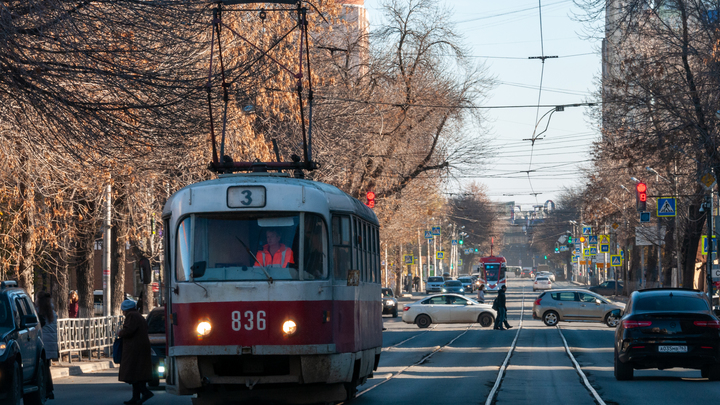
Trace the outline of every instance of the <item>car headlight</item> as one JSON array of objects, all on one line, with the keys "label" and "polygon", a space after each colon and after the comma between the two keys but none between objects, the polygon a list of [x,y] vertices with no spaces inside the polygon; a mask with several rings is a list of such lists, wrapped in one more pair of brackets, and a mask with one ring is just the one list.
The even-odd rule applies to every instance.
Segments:
[{"label": "car headlight", "polygon": [[0,345],[0,356],[2,356],[5,352],[7,348],[7,344],[3,342],[1,342]]},{"label": "car headlight", "polygon": [[292,320],[289,320],[284,322],[282,326],[282,330],[285,335],[292,335],[297,332],[297,327],[296,323]]},{"label": "car headlight", "polygon": [[210,334],[212,328],[210,322],[208,321],[202,321],[200,322],[199,322],[196,328],[197,334],[198,334],[198,338],[201,338]]},{"label": "car headlight", "polygon": [[446,289],[444,288],[443,287],[442,292],[446,292]]},{"label": "car headlight", "polygon": [[384,303],[387,305],[394,306],[395,304],[395,302],[391,300],[388,300]]}]

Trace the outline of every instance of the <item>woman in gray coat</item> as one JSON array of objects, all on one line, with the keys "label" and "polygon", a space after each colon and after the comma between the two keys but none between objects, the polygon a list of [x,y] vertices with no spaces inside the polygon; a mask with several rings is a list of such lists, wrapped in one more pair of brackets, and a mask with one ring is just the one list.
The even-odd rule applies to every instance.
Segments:
[{"label": "woman in gray coat", "polygon": [[50,399],[54,399],[52,376],[50,371],[51,361],[59,359],[59,353],[57,331],[57,315],[54,311],[50,293],[45,292],[41,292],[38,297],[36,305],[38,315],[42,328],[42,339],[45,350],[45,368],[46,390],[46,398]]}]

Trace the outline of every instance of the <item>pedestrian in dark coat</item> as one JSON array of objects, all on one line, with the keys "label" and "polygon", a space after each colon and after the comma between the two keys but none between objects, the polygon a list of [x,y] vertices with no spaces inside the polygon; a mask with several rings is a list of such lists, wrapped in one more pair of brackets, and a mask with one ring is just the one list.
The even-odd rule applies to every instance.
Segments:
[{"label": "pedestrian in dark coat", "polygon": [[148,333],[148,326],[146,320],[137,310],[135,301],[126,300],[120,305],[125,317],[123,327],[118,331],[118,335],[122,340],[122,354],[118,378],[121,381],[131,384],[133,388],[133,396],[129,401],[125,401],[126,405],[140,404],[151,398],[154,394],[147,388],[146,383],[152,379],[151,348]]},{"label": "pedestrian in dark coat", "polygon": [[[499,330],[510,329],[512,326],[508,323],[507,319],[506,296],[506,287],[504,284],[498,292],[498,295],[493,304],[493,309],[497,310],[497,316],[495,322],[494,329]],[[502,327],[504,323],[505,328]]]},{"label": "pedestrian in dark coat", "polygon": [[42,339],[46,356],[44,364],[45,374],[46,399],[54,399],[54,389],[51,371],[50,373],[51,361],[59,359],[59,353],[57,331],[57,315],[54,310],[50,294],[44,291],[37,296],[36,308],[41,326],[42,330]]}]

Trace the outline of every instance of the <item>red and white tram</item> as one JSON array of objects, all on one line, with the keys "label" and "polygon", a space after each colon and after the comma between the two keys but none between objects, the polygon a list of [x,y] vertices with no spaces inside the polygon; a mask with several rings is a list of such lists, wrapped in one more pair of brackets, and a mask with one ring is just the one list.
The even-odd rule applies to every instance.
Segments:
[{"label": "red and white tram", "polygon": [[170,197],[163,210],[167,309],[167,391],[179,395],[197,394],[198,400],[275,401],[295,403],[341,401],[353,396],[357,389],[377,367],[381,351],[382,335],[379,236],[379,223],[372,210],[356,199],[330,185],[280,174],[223,174],[216,179],[187,186]]}]

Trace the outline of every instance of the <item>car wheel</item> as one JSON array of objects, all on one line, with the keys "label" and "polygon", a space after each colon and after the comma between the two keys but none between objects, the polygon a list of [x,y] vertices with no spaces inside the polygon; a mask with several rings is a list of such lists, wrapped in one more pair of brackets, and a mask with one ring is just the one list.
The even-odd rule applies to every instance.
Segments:
[{"label": "car wheel", "polygon": [[491,326],[494,322],[494,318],[491,314],[487,313],[484,313],[479,315],[477,323],[478,322],[479,323],[481,327],[487,327]]},{"label": "car wheel", "polygon": [[547,311],[543,316],[543,322],[548,326],[556,326],[559,320],[559,316],[557,312],[553,311]]},{"label": "car wheel", "polygon": [[31,392],[24,396],[23,401],[25,405],[44,405],[47,399],[46,396],[46,388],[45,381],[46,381],[44,361],[40,360],[37,364],[36,369],[35,384],[37,387],[37,391]]},{"label": "car wheel", "polygon": [[397,318],[398,316],[398,311],[397,306],[393,308],[392,312],[392,316],[393,318]]},{"label": "car wheel", "polygon": [[430,326],[432,322],[430,317],[428,315],[422,314],[416,318],[415,323],[417,324],[419,328],[426,328]]},{"label": "car wheel", "polygon": [[[720,364],[716,364],[708,366],[707,367],[707,378],[711,381],[720,381]],[[701,372],[702,374],[702,369]]]},{"label": "car wheel", "polygon": [[6,398],[0,401],[0,405],[18,405],[22,404],[23,390],[22,373],[19,364],[15,361],[12,372],[11,389]]},{"label": "car wheel", "polygon": [[615,328],[619,323],[619,319],[611,313],[608,313],[605,318],[605,322],[608,327]]},{"label": "car wheel", "polygon": [[617,381],[621,381],[632,380],[633,378],[634,369],[631,365],[623,363],[619,360],[619,357],[616,348],[614,359],[614,375]]}]

